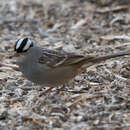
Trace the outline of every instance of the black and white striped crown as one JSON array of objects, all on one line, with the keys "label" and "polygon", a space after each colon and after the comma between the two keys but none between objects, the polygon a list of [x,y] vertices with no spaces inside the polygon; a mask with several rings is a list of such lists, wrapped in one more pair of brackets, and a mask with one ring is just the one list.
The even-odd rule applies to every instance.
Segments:
[{"label": "black and white striped crown", "polygon": [[33,46],[33,42],[28,38],[22,38],[18,40],[15,45],[14,50],[15,52],[20,53],[25,52],[29,50],[29,48]]}]

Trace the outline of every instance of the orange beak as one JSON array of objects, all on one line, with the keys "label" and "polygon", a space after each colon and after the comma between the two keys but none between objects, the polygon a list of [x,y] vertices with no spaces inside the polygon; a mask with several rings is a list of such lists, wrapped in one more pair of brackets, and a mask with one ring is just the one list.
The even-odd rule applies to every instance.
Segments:
[{"label": "orange beak", "polygon": [[17,53],[13,53],[15,54],[11,57],[17,57],[21,54]]}]

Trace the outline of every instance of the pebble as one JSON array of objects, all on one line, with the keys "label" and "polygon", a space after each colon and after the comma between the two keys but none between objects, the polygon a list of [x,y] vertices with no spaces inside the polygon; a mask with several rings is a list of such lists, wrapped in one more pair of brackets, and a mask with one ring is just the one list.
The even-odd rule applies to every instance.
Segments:
[{"label": "pebble", "polygon": [[79,76],[79,75],[75,77],[75,81],[81,81],[85,78],[83,76]]}]

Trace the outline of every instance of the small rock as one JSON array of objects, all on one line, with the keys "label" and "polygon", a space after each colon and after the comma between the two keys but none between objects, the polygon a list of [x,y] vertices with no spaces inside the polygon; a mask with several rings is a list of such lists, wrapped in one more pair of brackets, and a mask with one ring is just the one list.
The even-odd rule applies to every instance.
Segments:
[{"label": "small rock", "polygon": [[20,130],[28,130],[28,128],[24,126],[19,126],[15,129]]},{"label": "small rock", "polygon": [[4,120],[7,116],[7,112],[6,108],[2,107],[4,108],[0,108],[0,120]]},{"label": "small rock", "polygon": [[17,88],[15,91],[18,96],[22,96],[23,94],[23,90],[21,88]]},{"label": "small rock", "polygon": [[69,45],[65,45],[63,48],[64,51],[67,52],[75,52],[76,50],[72,44],[67,44]]},{"label": "small rock", "polygon": [[83,76],[79,76],[79,75],[75,77],[75,81],[80,81],[84,79]]}]

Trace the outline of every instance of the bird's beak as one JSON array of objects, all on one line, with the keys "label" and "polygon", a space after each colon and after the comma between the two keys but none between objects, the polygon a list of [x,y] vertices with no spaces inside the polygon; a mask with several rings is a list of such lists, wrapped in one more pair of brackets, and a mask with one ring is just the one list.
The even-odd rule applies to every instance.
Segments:
[{"label": "bird's beak", "polygon": [[12,56],[13,57],[17,57],[21,54],[15,52]]}]

